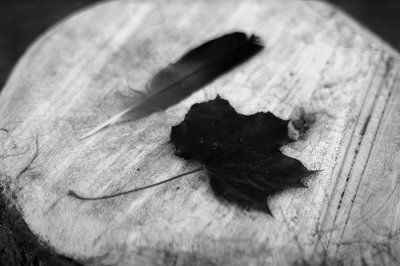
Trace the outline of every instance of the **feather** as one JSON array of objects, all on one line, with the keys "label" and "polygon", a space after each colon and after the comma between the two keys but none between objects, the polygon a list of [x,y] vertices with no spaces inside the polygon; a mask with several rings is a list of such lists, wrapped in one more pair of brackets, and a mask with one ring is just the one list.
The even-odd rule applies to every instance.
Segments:
[{"label": "feather", "polygon": [[247,36],[244,32],[234,32],[207,42],[198,47],[191,50],[185,54],[176,62],[169,65],[160,71],[147,83],[145,92],[136,103],[91,130],[85,135],[81,139],[89,137],[105,127],[115,123],[130,120],[135,120],[146,116],[156,112],[164,110],[178,103],[217,77],[243,62],[258,52],[263,48],[261,41],[256,35]]}]

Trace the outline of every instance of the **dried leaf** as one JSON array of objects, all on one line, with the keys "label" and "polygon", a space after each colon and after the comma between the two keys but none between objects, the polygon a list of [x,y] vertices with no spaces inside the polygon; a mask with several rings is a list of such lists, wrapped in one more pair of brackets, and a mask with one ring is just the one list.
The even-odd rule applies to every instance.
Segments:
[{"label": "dried leaf", "polygon": [[199,161],[203,164],[208,174],[211,187],[216,196],[246,209],[258,210],[271,214],[267,201],[268,196],[286,188],[297,187],[304,187],[301,179],[317,172],[308,170],[300,161],[282,154],[279,148],[289,142],[288,131],[289,120],[283,120],[268,112],[260,112],[249,116],[237,113],[228,101],[217,97],[216,99],[203,103],[193,105],[185,117],[184,121],[171,129],[171,142],[176,146],[176,154],[183,158]]}]

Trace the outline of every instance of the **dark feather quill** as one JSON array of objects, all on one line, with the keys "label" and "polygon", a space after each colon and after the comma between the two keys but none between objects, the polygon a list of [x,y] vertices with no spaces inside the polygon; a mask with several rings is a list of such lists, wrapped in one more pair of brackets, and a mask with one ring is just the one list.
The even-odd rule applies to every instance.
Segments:
[{"label": "dark feather quill", "polygon": [[138,119],[158,111],[164,110],[178,103],[220,75],[226,72],[249,58],[261,50],[263,47],[259,38],[254,35],[248,36],[244,33],[240,32],[235,32],[207,42],[198,47],[193,49],[185,54],[176,62],[159,71],[146,85],[146,90],[141,97],[136,103],[93,129],[85,135],[82,139],[94,134],[106,126],[119,122]]}]

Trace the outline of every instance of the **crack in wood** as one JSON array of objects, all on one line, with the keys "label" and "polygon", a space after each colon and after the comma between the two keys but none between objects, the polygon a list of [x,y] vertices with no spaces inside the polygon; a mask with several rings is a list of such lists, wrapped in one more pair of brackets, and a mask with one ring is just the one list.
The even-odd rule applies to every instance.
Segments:
[{"label": "crack in wood", "polygon": [[38,138],[36,138],[35,141],[35,150],[33,154],[33,155],[29,161],[26,165],[15,178],[18,179],[25,173],[29,170],[32,169],[30,168],[32,164],[36,159],[38,155],[39,152],[38,151],[39,146],[38,142]]},{"label": "crack in wood", "polygon": [[371,113],[367,118],[365,122],[364,123],[363,127],[360,133],[361,136],[364,136],[365,133],[371,117]]},{"label": "crack in wood", "polygon": [[[337,179],[333,191],[342,191],[339,197],[335,200],[331,197],[323,219],[322,220],[325,228],[331,228],[337,226],[339,230],[334,230],[327,238],[327,247],[332,245],[336,246],[331,253],[336,258],[338,249],[342,241],[333,241],[336,239],[342,239],[352,209],[347,210],[349,204],[353,204],[361,179],[357,181],[357,185],[351,184],[352,186],[349,191],[349,182],[355,183],[351,180],[354,172],[355,163],[357,162],[357,169],[361,167],[365,170],[367,164],[371,153],[381,124],[368,131],[368,128],[372,117],[375,117],[377,105],[379,100],[379,106],[385,105],[385,108],[379,114],[379,119],[383,117],[386,111],[388,101],[391,97],[391,94],[394,89],[393,85],[387,84],[389,80],[387,80],[394,67],[393,61],[390,56],[386,62],[384,71],[381,75],[380,88],[375,95],[372,103],[367,99],[374,82],[372,79],[363,102],[354,128],[351,134],[351,138],[347,147],[344,153],[343,162],[351,161],[351,164],[341,163],[338,172],[339,177],[342,173],[346,172],[345,180],[340,184],[341,179]],[[362,146],[363,154],[365,154],[365,148],[363,145],[367,131],[369,139],[373,132],[373,140],[367,142],[372,144],[368,148],[368,155],[367,160],[361,166],[357,159],[359,156],[358,152]],[[384,95],[384,102],[382,105],[382,88],[390,86],[387,95]],[[347,206],[345,211],[340,210],[345,199]],[[377,68],[372,76],[377,76]],[[369,110],[367,114],[363,114],[363,110]],[[349,200],[349,194],[354,196]],[[329,218],[331,213],[334,213],[333,217]],[[362,123],[360,119],[365,119]],[[342,217],[344,212],[346,217]],[[341,221],[339,227],[338,221]]]},{"label": "crack in wood", "polygon": [[[388,107],[388,103],[391,98],[393,90],[395,89],[394,83],[390,85],[388,84],[387,78],[393,67],[392,60],[388,59],[391,63],[386,64],[387,68],[384,73],[384,78],[381,82],[380,87],[390,86],[386,96],[384,96],[384,103],[381,99],[379,105],[384,107],[381,111],[377,110],[378,101],[382,96],[380,91],[375,95],[373,104],[360,132],[361,137],[355,148],[354,157],[346,179],[343,192],[340,197],[340,200],[333,219],[334,225],[338,219],[339,211],[345,198],[347,198],[346,204],[350,204],[348,208],[340,218],[343,222],[338,238],[338,240],[343,239],[352,211],[354,201],[357,196],[361,181],[364,175],[366,167],[368,164],[373,149],[376,144],[375,142],[379,131],[381,129],[382,119],[387,111]],[[367,154],[366,159],[364,155],[361,159],[363,161],[362,165],[357,165],[357,169],[361,168],[362,169],[361,173],[358,173],[350,189],[349,188],[349,183],[353,176],[355,163],[358,159],[359,155],[358,152],[364,140],[373,112],[375,114],[378,113],[379,122],[374,126],[375,130],[369,132],[374,134],[369,142],[370,144],[367,151],[365,151],[366,146],[363,145],[364,150],[363,155]],[[336,243],[336,248],[335,255],[341,243],[341,240]],[[328,242],[333,244],[331,238]]]},{"label": "crack in wood", "polygon": [[[366,167],[369,161],[373,148],[374,147],[376,138],[382,122],[382,118],[385,114],[386,111],[388,107],[388,103],[391,98],[392,90],[395,88],[392,85],[390,89],[389,87],[388,93],[385,100],[384,107],[382,111],[379,116],[379,121],[376,127],[376,129],[373,133],[372,144],[369,148],[368,150],[368,154],[362,171],[356,187],[355,192],[351,200],[352,203],[353,203],[358,191],[361,180],[364,175]],[[384,74],[385,79],[381,82],[386,82],[387,73],[389,72],[393,65],[391,64],[387,64],[388,69],[385,72],[385,76]],[[374,111],[377,103],[377,99],[381,95],[378,93],[375,98],[372,108],[372,112]],[[345,228],[347,224],[349,217],[349,216],[345,219],[345,224],[343,228]],[[361,145],[363,139],[362,137],[357,148],[359,148]],[[351,203],[350,209],[348,213],[349,213],[350,215],[353,204],[352,205]],[[369,122],[371,115],[371,113],[368,117],[368,122]],[[355,156],[354,161],[355,162],[357,158]],[[351,173],[353,169],[352,168],[350,173]],[[364,137],[365,131],[363,135]],[[343,232],[344,234],[344,229]]]}]

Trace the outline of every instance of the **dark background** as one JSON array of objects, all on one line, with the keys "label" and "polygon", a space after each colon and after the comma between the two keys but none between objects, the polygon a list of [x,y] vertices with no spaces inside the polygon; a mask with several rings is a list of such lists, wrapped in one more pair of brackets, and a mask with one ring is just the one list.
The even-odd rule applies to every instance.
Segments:
[{"label": "dark background", "polygon": [[[0,91],[3,86],[12,68],[18,59],[33,40],[41,33],[54,23],[76,10],[92,3],[99,2],[98,0],[0,0]],[[400,51],[400,0],[327,0],[343,9],[346,12],[361,22]]]}]

